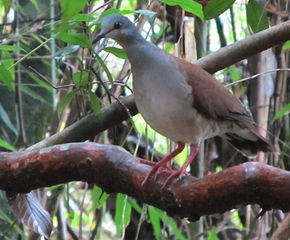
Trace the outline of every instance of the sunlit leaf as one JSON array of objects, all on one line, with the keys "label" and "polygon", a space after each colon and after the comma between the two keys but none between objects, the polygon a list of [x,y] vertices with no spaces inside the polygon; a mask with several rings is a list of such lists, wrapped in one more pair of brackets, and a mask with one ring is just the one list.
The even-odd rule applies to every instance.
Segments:
[{"label": "sunlit leaf", "polygon": [[118,193],[116,199],[116,207],[115,218],[115,222],[117,229],[117,236],[121,236],[124,227],[125,228],[126,228],[130,222],[131,216],[131,210],[132,208],[130,204],[127,200],[127,196],[124,196],[126,195]]},{"label": "sunlit leaf", "polygon": [[94,212],[97,208],[101,208],[108,198],[109,196],[110,195],[105,192],[99,187],[95,185],[94,186],[92,191],[91,191],[93,203],[92,204],[92,209]]},{"label": "sunlit leaf", "polygon": [[231,7],[235,0],[209,0],[207,4],[204,9],[204,16],[206,20],[212,19],[215,18]]},{"label": "sunlit leaf", "polygon": [[203,9],[202,11],[202,6],[201,4],[191,0],[161,0],[159,1],[168,4],[166,5],[174,6],[178,5],[179,6],[185,10],[187,12],[188,12],[192,13],[198,17],[203,20],[204,18]]},{"label": "sunlit leaf", "polygon": [[151,223],[153,228],[155,239],[159,240],[160,238],[161,240],[161,229],[160,216],[159,214],[154,207],[150,206],[148,206],[148,213],[150,220]]},{"label": "sunlit leaf", "polygon": [[61,99],[61,100],[58,105],[57,108],[58,113],[61,114],[64,110],[71,102],[76,95],[77,91],[78,90],[73,90],[69,92]]},{"label": "sunlit leaf", "polygon": [[232,66],[228,67],[227,69],[230,74],[231,80],[234,82],[241,79],[242,75],[242,74],[236,67]]},{"label": "sunlit leaf", "polygon": [[273,121],[278,119],[282,117],[290,112],[290,103],[289,103],[283,107],[274,115],[273,120]]},{"label": "sunlit leaf", "polygon": [[269,25],[266,13],[262,2],[259,2],[255,0],[249,0],[246,7],[247,21],[248,24],[253,32],[255,33],[268,28],[270,26]]},{"label": "sunlit leaf", "polygon": [[0,138],[0,147],[13,151],[17,150],[15,148],[15,147],[4,140]]},{"label": "sunlit leaf", "polygon": [[9,12],[10,8],[11,8],[12,0],[2,0],[1,2],[0,0],[0,4],[3,4],[5,10],[5,14]]},{"label": "sunlit leaf", "polygon": [[15,87],[11,73],[6,69],[4,65],[0,65],[0,82],[2,82],[7,86],[9,90],[13,90],[14,92]]},{"label": "sunlit leaf", "polygon": [[209,232],[208,234],[208,238],[206,239],[211,240],[219,240],[217,233],[217,232],[216,228],[212,228]]},{"label": "sunlit leaf", "polygon": [[18,132],[16,128],[11,121],[9,117],[9,116],[5,110],[0,103],[0,118],[9,129],[16,135],[17,135],[17,131]]},{"label": "sunlit leaf", "polygon": [[96,57],[99,63],[105,72],[109,81],[112,83],[113,83],[113,78],[111,74],[111,73],[107,67],[105,63],[100,56],[96,54]]},{"label": "sunlit leaf", "polygon": [[60,4],[61,8],[62,15],[62,19],[67,20],[69,19],[78,13],[84,8],[87,3],[87,0],[78,0],[74,1],[70,0],[58,0]]},{"label": "sunlit leaf", "polygon": [[287,50],[290,49],[290,40],[289,40],[285,42],[282,47],[283,50]]},{"label": "sunlit leaf", "polygon": [[90,91],[89,92],[89,98],[91,105],[92,108],[95,114],[98,114],[100,112],[101,106],[100,101],[96,95],[96,94]]},{"label": "sunlit leaf", "polygon": [[0,43],[0,50],[5,51],[16,51],[18,50],[27,52],[22,48],[23,47],[8,45],[1,45]]},{"label": "sunlit leaf", "polygon": [[89,80],[89,71],[87,70],[82,70],[82,71],[74,73],[72,77],[73,82],[76,86],[78,88],[83,88],[87,87]]},{"label": "sunlit leaf", "polygon": [[87,35],[79,33],[62,33],[58,35],[57,38],[67,43],[75,45],[80,45],[81,47],[90,48],[92,47],[92,44]]},{"label": "sunlit leaf", "polygon": [[84,21],[82,22],[92,21],[96,19],[88,14],[81,13],[76,15],[72,18],[72,20],[77,21]]},{"label": "sunlit leaf", "polygon": [[236,210],[232,213],[231,218],[232,221],[236,227],[242,230],[244,227],[241,219],[239,215],[239,212]]},{"label": "sunlit leaf", "polygon": [[113,54],[117,57],[123,59],[127,59],[127,56],[124,50],[120,48],[112,47],[107,47],[103,49],[105,51]]}]

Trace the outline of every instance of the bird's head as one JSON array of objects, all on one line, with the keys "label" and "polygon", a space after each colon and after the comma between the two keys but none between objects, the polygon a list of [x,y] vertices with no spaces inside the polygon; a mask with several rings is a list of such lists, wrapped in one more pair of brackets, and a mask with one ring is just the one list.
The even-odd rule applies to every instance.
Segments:
[{"label": "bird's head", "polygon": [[94,40],[93,43],[95,43],[102,38],[110,38],[115,40],[120,43],[130,40],[130,38],[134,38],[134,36],[139,33],[138,32],[136,28],[132,22],[127,18],[119,14],[110,14],[101,19],[101,30]]}]

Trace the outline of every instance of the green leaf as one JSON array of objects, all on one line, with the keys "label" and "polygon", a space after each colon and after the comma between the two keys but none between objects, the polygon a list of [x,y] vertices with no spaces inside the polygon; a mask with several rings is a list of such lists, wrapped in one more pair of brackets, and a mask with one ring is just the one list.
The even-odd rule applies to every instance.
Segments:
[{"label": "green leaf", "polygon": [[282,117],[290,112],[290,103],[289,103],[283,107],[274,115],[273,120],[273,121],[278,119]]},{"label": "green leaf", "polygon": [[85,6],[87,4],[87,0],[78,0],[74,1],[70,0],[59,0],[59,1],[61,8],[62,15],[62,19],[66,21],[81,11]]},{"label": "green leaf", "polygon": [[0,5],[2,2],[2,6],[3,5],[5,10],[5,14],[7,14],[9,11],[11,7],[12,1],[13,0],[2,0],[1,2],[0,0]]},{"label": "green leaf", "polygon": [[244,228],[242,221],[239,215],[239,212],[235,210],[231,215],[231,220],[235,226],[241,230],[245,229]]},{"label": "green leaf", "polygon": [[107,199],[109,195],[106,193],[99,187],[95,185],[94,186],[91,192],[92,196],[92,209],[94,212],[97,208],[101,208]]},{"label": "green leaf", "polygon": [[112,47],[107,47],[103,49],[105,51],[113,54],[117,57],[123,59],[127,59],[127,56],[124,50],[120,48]]},{"label": "green leaf", "polygon": [[86,88],[88,84],[89,80],[89,71],[87,70],[82,70],[82,71],[74,73],[72,77],[72,80],[74,84],[75,84],[78,89],[81,88]]},{"label": "green leaf", "polygon": [[161,231],[160,216],[159,214],[154,207],[150,206],[148,206],[148,213],[154,232],[155,239],[159,240],[160,238],[161,240]]},{"label": "green leaf", "polygon": [[16,150],[15,147],[4,140],[0,138],[0,147],[10,150],[15,151]]},{"label": "green leaf", "polygon": [[232,81],[234,82],[240,79],[241,79],[242,74],[236,67],[232,66],[228,67],[227,69],[230,75]]},{"label": "green leaf", "polygon": [[89,98],[91,105],[92,108],[95,114],[98,114],[100,111],[101,107],[100,100],[98,98],[93,92],[89,91]]},{"label": "green leaf", "polygon": [[91,42],[87,36],[87,35],[79,33],[62,33],[58,35],[57,38],[67,43],[74,45],[80,45],[82,47],[86,48],[90,48],[92,47],[92,43]]},{"label": "green leaf", "polygon": [[22,48],[18,46],[6,45],[0,45],[0,50],[5,51],[15,51],[19,50],[27,52],[28,51],[26,51]]},{"label": "green leaf", "polygon": [[48,84],[41,79],[37,77],[34,73],[30,72],[27,72],[30,77],[40,86],[44,88],[49,92],[50,92],[51,94],[53,87]]},{"label": "green leaf", "polygon": [[86,22],[95,20],[96,19],[88,14],[81,13],[76,15],[71,19],[74,21],[79,21]]},{"label": "green leaf", "polygon": [[51,186],[46,190],[51,191],[52,191],[59,188],[64,186],[64,184],[59,184]]},{"label": "green leaf", "polygon": [[163,216],[162,218],[165,223],[169,226],[171,230],[174,234],[176,238],[182,240],[186,240],[186,239],[181,232],[174,221],[164,213],[163,212]]},{"label": "green leaf", "polygon": [[206,20],[209,20],[215,18],[231,7],[235,0],[209,0],[207,4],[204,9],[204,15]]},{"label": "green leaf", "polygon": [[7,86],[9,90],[13,90],[13,91],[15,90],[15,86],[13,82],[13,79],[11,73],[6,69],[4,65],[0,65],[0,82],[2,82]]},{"label": "green leaf", "polygon": [[249,0],[247,5],[246,8],[247,22],[252,31],[255,33],[268,28],[269,26],[267,16],[262,3],[255,0]]},{"label": "green leaf", "polygon": [[212,228],[209,232],[208,234],[208,238],[206,239],[211,240],[219,240],[217,233],[217,232],[216,228]]},{"label": "green leaf", "polygon": [[173,6],[177,5],[184,9],[187,13],[188,12],[192,13],[198,17],[203,20],[204,19],[204,15],[202,10],[202,6],[201,4],[191,0],[159,0],[159,1],[167,4],[168,5]]},{"label": "green leaf", "polygon": [[113,83],[113,78],[109,70],[104,62],[101,57],[97,54],[96,53],[96,57],[99,63],[105,72],[109,81],[111,82],[109,83]]},{"label": "green leaf", "polygon": [[54,58],[57,60],[59,60],[64,57],[72,53],[77,51],[80,47],[79,45],[70,45],[68,46],[63,48],[56,52]]},{"label": "green leaf", "polygon": [[24,93],[36,100],[45,104],[50,105],[52,105],[49,102],[40,95],[34,91],[29,88],[30,87],[22,86],[21,89]]},{"label": "green leaf", "polygon": [[11,121],[9,117],[9,116],[5,110],[0,103],[0,119],[2,119],[2,120],[11,131],[12,131],[16,136],[18,132],[16,128]]},{"label": "green leaf", "polygon": [[72,90],[72,91],[67,93],[61,100],[58,105],[57,108],[58,113],[61,114],[64,110],[71,102],[76,95],[77,94],[77,90],[75,89],[76,90]]},{"label": "green leaf", "polygon": [[117,228],[117,236],[121,236],[123,229],[124,228],[125,228],[129,225],[131,217],[131,211],[132,207],[131,206],[127,200],[127,196],[124,196],[126,195],[118,193],[116,199],[116,205],[115,220],[115,224]]},{"label": "green leaf", "polygon": [[287,50],[290,49],[290,40],[289,40],[285,42],[282,47],[283,50]]}]

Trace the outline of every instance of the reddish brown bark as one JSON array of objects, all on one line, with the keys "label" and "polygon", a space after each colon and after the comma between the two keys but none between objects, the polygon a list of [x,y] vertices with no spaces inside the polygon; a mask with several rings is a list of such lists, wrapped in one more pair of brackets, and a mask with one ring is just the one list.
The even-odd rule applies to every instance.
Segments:
[{"label": "reddish brown bark", "polygon": [[230,168],[218,173],[211,174],[201,179],[196,179],[190,176],[175,180],[164,189],[161,188],[169,173],[165,172],[159,174],[156,180],[152,177],[146,186],[142,187],[142,182],[151,167],[140,162],[139,158],[134,157],[122,148],[115,146],[90,143],[73,143],[54,146],[39,150],[8,153],[0,153],[0,189],[16,192],[27,192],[37,188],[73,181],[84,181],[96,184],[109,193],[122,192],[141,201],[155,206],[166,211],[171,215],[183,217],[187,217],[192,220],[206,214],[220,213],[244,204],[259,204],[264,210],[276,208],[289,212],[290,206],[290,172],[255,162],[249,162]]}]

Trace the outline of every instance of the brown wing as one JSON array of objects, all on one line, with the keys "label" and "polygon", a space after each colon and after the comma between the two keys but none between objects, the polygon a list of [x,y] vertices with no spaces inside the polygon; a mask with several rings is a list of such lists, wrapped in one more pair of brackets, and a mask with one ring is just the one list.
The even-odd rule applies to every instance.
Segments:
[{"label": "brown wing", "polygon": [[218,81],[210,74],[200,67],[178,58],[176,58],[179,63],[179,67],[182,73],[187,76],[188,84],[192,86],[192,92],[194,99],[193,105],[198,111],[207,116],[211,118],[223,120],[251,121],[252,119],[251,114],[247,110],[241,103],[237,97],[232,94]]}]

